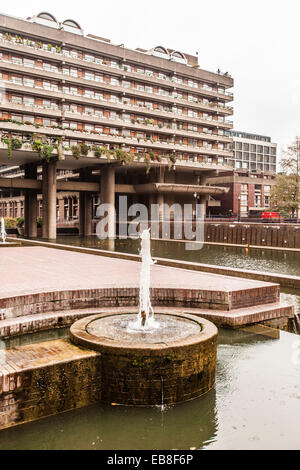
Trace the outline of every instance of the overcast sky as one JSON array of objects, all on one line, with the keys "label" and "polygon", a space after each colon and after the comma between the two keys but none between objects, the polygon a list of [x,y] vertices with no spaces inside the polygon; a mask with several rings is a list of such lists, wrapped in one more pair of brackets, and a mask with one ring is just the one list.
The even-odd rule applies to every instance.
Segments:
[{"label": "overcast sky", "polygon": [[293,141],[296,135],[300,135],[300,56],[299,52],[300,36],[299,20],[300,16],[300,0],[254,0],[250,1],[234,0],[205,0],[111,0],[107,2],[88,0],[81,2],[63,0],[15,0],[1,5],[0,12],[23,18],[45,11],[52,13],[59,22],[69,18],[78,21],[86,33],[93,33],[110,39],[115,44],[125,43],[125,47],[133,48],[140,47],[147,49],[157,45],[161,45],[192,54],[198,51],[200,67],[214,72],[219,68],[224,72],[228,71],[235,79],[234,94],[234,128],[239,130],[271,136],[273,141],[279,143],[279,152],[282,147]]}]

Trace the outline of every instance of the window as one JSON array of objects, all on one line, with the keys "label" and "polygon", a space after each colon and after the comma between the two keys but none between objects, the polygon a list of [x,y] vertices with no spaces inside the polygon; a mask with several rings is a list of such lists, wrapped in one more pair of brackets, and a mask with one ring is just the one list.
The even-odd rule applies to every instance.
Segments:
[{"label": "window", "polygon": [[94,114],[94,108],[92,107],[85,107],[85,113],[90,115]]},{"label": "window", "polygon": [[34,60],[29,59],[25,58],[24,59],[24,66],[28,67],[32,67],[33,68],[35,64]]},{"label": "window", "polygon": [[153,89],[152,86],[145,86],[145,91],[148,93],[153,93]]},{"label": "window", "polygon": [[12,82],[15,84],[22,85],[22,78],[17,76],[12,76]]},{"label": "window", "polygon": [[22,65],[22,59],[18,57],[12,57],[12,63],[18,65]]},{"label": "window", "polygon": [[85,71],[84,78],[88,80],[94,80],[94,74],[93,72],[89,72]]},{"label": "window", "polygon": [[50,82],[46,81],[43,81],[43,88],[47,90],[50,90],[51,89],[51,85]]},{"label": "window", "polygon": [[94,92],[91,90],[85,90],[84,95],[89,98],[94,98]]},{"label": "window", "polygon": [[66,75],[69,75],[70,74],[70,70],[67,68],[63,67],[62,69],[62,73]]},{"label": "window", "polygon": [[125,88],[130,88],[131,87],[131,83],[128,81],[124,81],[123,79],[122,84],[122,86]]},{"label": "window", "polygon": [[110,82],[112,85],[119,86],[119,80],[113,77],[111,77]]},{"label": "window", "polygon": [[95,74],[95,81],[98,82],[103,82],[103,76],[98,74]]},{"label": "window", "polygon": [[24,79],[24,86],[33,87],[34,87],[34,81],[33,79],[25,78]]},{"label": "window", "polygon": [[73,77],[78,77],[78,70],[75,68],[71,68],[70,71],[70,75]]},{"label": "window", "polygon": [[111,67],[114,68],[119,68],[119,64],[115,61],[111,61]]},{"label": "window", "polygon": [[22,104],[22,97],[18,96],[12,96],[11,98],[11,102],[14,104]]},{"label": "window", "polygon": [[29,106],[34,106],[35,102],[34,98],[24,96],[23,103],[24,101],[24,105]]},{"label": "window", "polygon": [[34,116],[24,116],[24,122],[34,124],[34,120],[35,122]]},{"label": "window", "polygon": [[95,57],[91,55],[85,54],[84,56],[84,60],[88,61],[89,62],[93,62],[95,61]]},{"label": "window", "polygon": [[117,96],[113,95],[111,95],[110,101],[116,103],[120,102],[119,101]]}]

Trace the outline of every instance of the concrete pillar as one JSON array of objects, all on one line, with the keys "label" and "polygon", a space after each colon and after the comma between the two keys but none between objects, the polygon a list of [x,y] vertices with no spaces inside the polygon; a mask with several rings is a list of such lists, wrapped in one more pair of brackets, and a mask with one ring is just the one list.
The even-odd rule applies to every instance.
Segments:
[{"label": "concrete pillar", "polygon": [[[164,194],[162,193],[158,193],[157,198],[157,203],[159,206],[159,219],[162,220],[164,219],[164,213],[163,209],[164,199]],[[159,169],[159,183],[164,183],[165,181],[165,167],[161,166]]]},{"label": "concrete pillar", "polygon": [[[90,236],[92,235],[92,193],[86,192],[80,192],[79,197],[79,235],[83,237]],[[88,181],[92,174],[92,170],[88,168],[80,169],[80,181]]]},{"label": "concrete pillar", "polygon": [[107,229],[108,231],[108,238],[115,238],[115,167],[111,165],[108,165],[101,168],[101,204],[109,204],[110,206],[107,213],[108,225]]},{"label": "concrete pillar", "polygon": [[[25,189],[24,208],[24,233],[25,237],[33,238],[37,237],[37,218],[38,212],[37,191],[30,189]],[[25,178],[32,179],[37,179],[37,169],[36,165],[32,164],[28,164],[24,166]]]},{"label": "concrete pillar", "polygon": [[92,194],[87,192],[80,192],[79,205],[79,235],[83,237],[92,236]]},{"label": "concrete pillar", "polygon": [[43,238],[52,239],[56,239],[56,168],[57,162],[52,160],[49,162],[44,162],[42,168],[42,181],[43,203]]}]

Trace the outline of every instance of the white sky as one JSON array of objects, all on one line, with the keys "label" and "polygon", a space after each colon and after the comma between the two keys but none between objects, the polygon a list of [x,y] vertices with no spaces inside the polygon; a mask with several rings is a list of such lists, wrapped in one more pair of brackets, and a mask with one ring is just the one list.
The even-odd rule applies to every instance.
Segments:
[{"label": "white sky", "polygon": [[299,52],[300,36],[299,20],[300,14],[300,2],[296,0],[252,0],[248,2],[241,0],[184,0],[111,0],[107,2],[88,0],[81,2],[66,0],[14,0],[0,6],[1,13],[26,18],[42,11],[49,11],[60,21],[70,18],[78,22],[86,32],[109,38],[115,44],[125,43],[125,47],[135,48],[140,47],[147,49],[157,45],[161,45],[192,54],[199,53],[199,62],[202,69],[215,71],[219,68],[224,72],[228,71],[235,79],[234,94],[234,128],[238,130],[272,136],[273,141],[279,143],[279,149],[293,141],[296,135],[300,135],[300,56]]}]

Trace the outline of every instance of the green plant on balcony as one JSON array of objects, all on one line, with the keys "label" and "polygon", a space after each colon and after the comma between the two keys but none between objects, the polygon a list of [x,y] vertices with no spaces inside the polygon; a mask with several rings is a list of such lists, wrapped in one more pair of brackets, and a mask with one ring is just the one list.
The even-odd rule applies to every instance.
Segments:
[{"label": "green plant on balcony", "polygon": [[12,152],[13,150],[17,150],[21,148],[23,143],[21,139],[10,137],[5,137],[1,139],[2,142],[7,145],[8,153],[8,157],[9,159],[12,158]]},{"label": "green plant on balcony", "polygon": [[74,158],[78,160],[80,158],[81,152],[80,147],[78,145],[74,145],[71,147],[71,151]]},{"label": "green plant on balcony", "polygon": [[102,147],[98,147],[97,145],[94,145],[92,149],[94,153],[94,155],[95,157],[100,159],[103,154],[104,154],[106,149]]},{"label": "green plant on balcony", "polygon": [[55,47],[57,53],[61,53],[61,47],[57,45]]},{"label": "green plant on balcony", "polygon": [[153,151],[151,150],[150,149],[149,154],[151,161],[155,161],[155,155]]},{"label": "green plant on balcony", "polygon": [[143,153],[144,162],[146,165],[146,174],[149,174],[151,166],[151,158],[149,154],[150,153]]},{"label": "green plant on balcony", "polygon": [[5,39],[9,41],[13,40],[12,39],[12,38],[11,34],[7,33],[5,33]]},{"label": "green plant on balcony", "polygon": [[80,146],[80,150],[82,155],[87,156],[90,150],[90,148],[87,144],[83,143]]},{"label": "green plant on balcony", "polygon": [[41,41],[38,41],[36,44],[37,48],[42,49],[43,47],[43,45]]},{"label": "green plant on balcony", "polygon": [[52,51],[52,46],[53,48],[52,44],[48,44],[47,47],[48,51]]},{"label": "green plant on balcony", "polygon": [[46,160],[44,161],[49,162],[53,151],[54,150],[54,146],[46,142],[42,142],[41,140],[33,140],[32,143],[32,150],[37,152],[41,160]]},{"label": "green plant on balcony", "polygon": [[176,154],[172,153],[174,154],[171,154],[167,155],[168,165],[169,172],[171,170],[172,166],[176,164],[177,159]]},{"label": "green plant on balcony", "polygon": [[134,158],[134,154],[132,154],[123,150],[118,148],[114,151],[115,153],[115,158],[123,165],[129,165],[133,162]]}]

